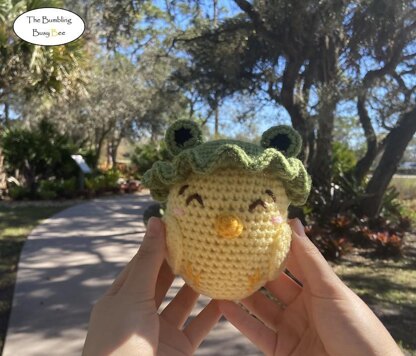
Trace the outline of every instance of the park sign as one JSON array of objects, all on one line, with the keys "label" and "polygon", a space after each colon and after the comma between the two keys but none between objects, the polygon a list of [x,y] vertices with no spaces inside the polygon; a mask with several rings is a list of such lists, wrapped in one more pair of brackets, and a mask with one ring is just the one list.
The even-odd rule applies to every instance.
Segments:
[{"label": "park sign", "polygon": [[76,162],[82,173],[87,174],[93,173],[90,167],[87,164],[84,159],[81,155],[71,155],[71,158]]},{"label": "park sign", "polygon": [[13,30],[18,37],[25,41],[35,45],[49,46],[62,45],[73,41],[79,38],[83,33],[85,29],[85,24],[82,18],[71,11],[59,8],[44,7],[31,10],[23,13],[16,18],[13,25]]}]

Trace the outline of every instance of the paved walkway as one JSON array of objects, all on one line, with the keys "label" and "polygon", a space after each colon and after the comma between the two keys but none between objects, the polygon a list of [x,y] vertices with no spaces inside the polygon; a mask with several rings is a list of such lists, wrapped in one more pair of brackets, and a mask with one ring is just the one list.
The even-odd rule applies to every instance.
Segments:
[{"label": "paved walkway", "polygon": [[[130,195],[100,199],[74,206],[52,217],[33,230],[23,249],[20,260],[11,316],[3,356],[24,356],[80,355],[86,334],[89,315],[92,306],[108,287],[116,276],[135,253],[143,237],[145,228],[142,222],[142,212],[151,202],[148,195]],[[210,334],[198,351],[196,355],[261,355],[258,351],[226,321],[222,320]],[[168,295],[170,299],[183,283],[177,277]],[[207,298],[201,297],[198,302],[199,309],[207,303]]]}]

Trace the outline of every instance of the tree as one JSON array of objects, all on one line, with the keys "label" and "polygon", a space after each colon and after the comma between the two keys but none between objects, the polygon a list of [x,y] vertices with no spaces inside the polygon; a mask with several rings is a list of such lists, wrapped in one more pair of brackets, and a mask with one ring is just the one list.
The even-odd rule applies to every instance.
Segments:
[{"label": "tree", "polygon": [[[216,29],[205,29],[195,36],[189,35],[184,41],[183,47],[192,58],[191,76],[204,85],[197,87],[203,93],[208,88],[215,88],[220,97],[243,91],[266,92],[276,104],[285,108],[290,116],[294,127],[301,133],[304,144],[301,156],[307,163],[315,185],[320,187],[320,194],[330,197],[333,131],[339,103],[347,101],[356,103],[358,116],[366,138],[367,150],[355,168],[355,176],[359,181],[366,175],[377,154],[395,142],[396,133],[405,130],[410,133],[413,129],[411,120],[398,119],[409,116],[405,113],[413,106],[415,89],[409,76],[416,73],[415,37],[416,33],[415,3],[409,0],[393,1],[386,0],[346,1],[327,0],[323,1],[259,1],[234,0],[241,12],[222,21]],[[387,181],[397,162],[382,160],[390,169],[379,169],[382,180]],[[406,146],[400,145],[395,150],[395,159],[400,159]],[[376,131],[385,130],[385,140],[378,142]],[[367,204],[377,205],[378,198],[373,194],[373,200]],[[374,215],[375,211],[366,211]]]},{"label": "tree", "polygon": [[59,0],[46,0],[22,1],[2,0],[0,6],[0,106],[3,110],[1,117],[3,123],[8,124],[10,111],[17,100],[28,99],[34,96],[39,97],[43,96],[52,97],[67,95],[71,92],[82,90],[85,83],[83,79],[84,74],[83,67],[87,55],[84,50],[84,41],[81,39],[62,46],[35,46],[19,39],[13,32],[13,22],[17,16],[26,11],[41,7],[62,7],[63,2]]},{"label": "tree", "polygon": [[402,160],[404,162],[411,162],[416,163],[416,137],[413,137],[413,138],[407,147],[407,148]]},{"label": "tree", "polygon": [[408,144],[416,133],[416,106],[413,109],[403,114],[395,128],[391,130],[389,134],[386,138],[384,152],[380,161],[371,178],[368,183],[366,190],[367,195],[364,199],[362,206],[362,213],[368,216],[374,216],[378,214],[380,210],[384,194],[393,176],[396,171]]},{"label": "tree", "polygon": [[180,118],[187,103],[181,91],[171,85],[167,80],[172,70],[173,63],[170,58],[154,59],[158,54],[149,50],[141,55],[139,63],[134,64],[124,55],[116,53],[98,57],[88,74],[88,83],[85,95],[76,93],[69,98],[62,98],[54,100],[49,107],[42,107],[38,110],[33,110],[37,99],[25,103],[21,110],[29,122],[35,123],[43,117],[47,117],[58,126],[59,130],[67,134],[81,147],[89,148],[94,152],[95,160],[94,166],[98,164],[99,156],[106,144],[107,152],[107,160],[110,166],[115,163],[119,146],[122,139],[136,140],[148,133],[154,138],[161,133],[169,121]]}]

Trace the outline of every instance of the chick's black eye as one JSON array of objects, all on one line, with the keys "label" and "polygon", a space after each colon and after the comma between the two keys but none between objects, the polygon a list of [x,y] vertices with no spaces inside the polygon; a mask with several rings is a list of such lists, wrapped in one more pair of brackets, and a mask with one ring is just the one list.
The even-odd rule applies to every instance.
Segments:
[{"label": "chick's black eye", "polygon": [[253,212],[257,206],[263,206],[261,207],[266,208],[266,204],[262,199],[258,199],[256,200],[249,205],[249,212]]},{"label": "chick's black eye", "polygon": [[186,203],[187,207],[193,200],[196,200],[203,208],[204,206],[204,205],[202,197],[197,193],[193,194],[186,198]]},{"label": "chick's black eye", "polygon": [[274,202],[276,202],[276,197],[274,193],[269,189],[268,189],[264,191],[266,192],[265,193],[271,197]]},{"label": "chick's black eye", "polygon": [[190,185],[185,185],[181,186],[181,187],[178,192],[178,195],[180,195],[184,194],[185,190],[190,187],[188,186]]}]

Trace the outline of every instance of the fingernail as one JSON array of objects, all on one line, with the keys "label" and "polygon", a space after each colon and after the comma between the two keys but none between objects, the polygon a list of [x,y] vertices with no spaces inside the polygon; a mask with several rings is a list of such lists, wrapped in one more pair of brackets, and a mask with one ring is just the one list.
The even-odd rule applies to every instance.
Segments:
[{"label": "fingernail", "polygon": [[151,217],[148,222],[147,227],[147,235],[154,236],[158,236],[161,234],[162,224],[159,218],[153,217]]},{"label": "fingernail", "polygon": [[305,232],[304,227],[301,222],[298,218],[296,218],[292,220],[292,228],[295,233],[300,236],[306,236]]}]

